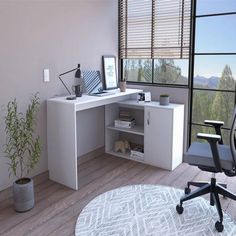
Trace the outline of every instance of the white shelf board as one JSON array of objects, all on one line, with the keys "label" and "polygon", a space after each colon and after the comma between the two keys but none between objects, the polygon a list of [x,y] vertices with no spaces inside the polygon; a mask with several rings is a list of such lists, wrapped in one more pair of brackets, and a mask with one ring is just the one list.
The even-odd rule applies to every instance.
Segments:
[{"label": "white shelf board", "polygon": [[143,163],[145,163],[145,160],[140,158],[135,158],[131,157],[129,153],[125,153],[117,152],[111,150],[109,151],[105,152],[111,155],[119,157],[124,158],[131,160],[137,161]]},{"label": "white shelf board", "polygon": [[107,126],[107,129],[115,130],[124,132],[128,133],[137,134],[135,135],[140,135],[144,136],[144,127],[140,125],[136,125],[130,128],[124,128],[116,127],[113,125],[109,125],[111,126]]}]

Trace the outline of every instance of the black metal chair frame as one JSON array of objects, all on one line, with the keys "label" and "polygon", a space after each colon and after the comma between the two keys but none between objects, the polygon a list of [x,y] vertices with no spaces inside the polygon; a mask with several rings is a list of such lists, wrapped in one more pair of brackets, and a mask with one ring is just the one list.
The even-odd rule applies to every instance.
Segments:
[{"label": "black metal chair frame", "polygon": [[[205,120],[204,124],[212,125],[215,129],[216,135],[212,135],[200,134],[197,135],[198,138],[207,140],[211,148],[214,163],[215,167],[197,166],[202,170],[214,173],[213,174],[210,182],[188,182],[185,191],[185,195],[180,200],[180,204],[176,206],[176,209],[179,214],[183,214],[183,202],[187,201],[194,198],[210,193],[210,205],[214,206],[215,204],[219,217],[219,221],[215,222],[215,227],[218,232],[222,232],[224,228],[223,223],[223,214],[219,196],[227,197],[231,199],[236,200],[236,195],[228,190],[226,184],[220,184],[216,182],[215,173],[219,172],[223,172],[229,176],[235,176],[236,174],[235,168],[231,171],[222,169],[221,166],[218,148],[217,144],[223,144],[221,132],[221,128],[225,122]],[[230,145],[233,161],[235,164],[235,139],[234,134],[236,118],[234,113],[233,121],[231,129],[230,138]],[[191,193],[190,186],[200,187]]]}]

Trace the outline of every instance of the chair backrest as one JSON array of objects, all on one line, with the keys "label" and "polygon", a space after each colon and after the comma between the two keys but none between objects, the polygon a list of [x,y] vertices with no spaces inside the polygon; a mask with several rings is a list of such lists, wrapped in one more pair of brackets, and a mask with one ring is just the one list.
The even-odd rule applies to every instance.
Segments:
[{"label": "chair backrest", "polygon": [[236,106],[235,106],[232,120],[232,124],[230,132],[230,148],[234,164],[235,168],[236,166],[236,141],[235,137],[236,121]]}]

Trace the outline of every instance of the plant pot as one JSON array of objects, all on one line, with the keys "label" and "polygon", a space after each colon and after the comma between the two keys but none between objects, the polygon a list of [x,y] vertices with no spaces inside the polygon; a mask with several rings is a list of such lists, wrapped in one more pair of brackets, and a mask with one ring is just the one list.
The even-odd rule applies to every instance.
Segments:
[{"label": "plant pot", "polygon": [[160,96],[160,105],[165,105],[165,106],[169,105],[169,96]]},{"label": "plant pot", "polygon": [[121,81],[120,84],[120,92],[125,92],[126,90],[126,81]]},{"label": "plant pot", "polygon": [[[15,211],[20,212],[24,212],[29,210],[33,208],[34,206],[34,191],[33,180],[29,178],[25,178],[17,180],[13,183],[13,193],[14,207]],[[24,183],[20,183],[21,180]]]}]

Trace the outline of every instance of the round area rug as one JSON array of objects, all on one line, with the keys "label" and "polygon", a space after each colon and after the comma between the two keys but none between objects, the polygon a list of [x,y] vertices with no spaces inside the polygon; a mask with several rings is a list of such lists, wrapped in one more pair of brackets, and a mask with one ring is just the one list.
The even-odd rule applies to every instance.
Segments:
[{"label": "round area rug", "polygon": [[230,217],[224,213],[224,232],[218,233],[215,228],[215,223],[218,219],[218,215],[215,207],[210,206],[209,202],[201,197],[183,203],[184,211],[180,216],[176,211],[176,205],[183,194],[183,190],[168,187],[153,185],[132,185],[118,188],[99,195],[86,206],[80,214],[76,224],[75,233],[76,236],[126,236],[156,236],[158,235],[167,236],[194,236],[203,235],[207,236],[212,235],[219,235],[236,236],[236,225]]}]

